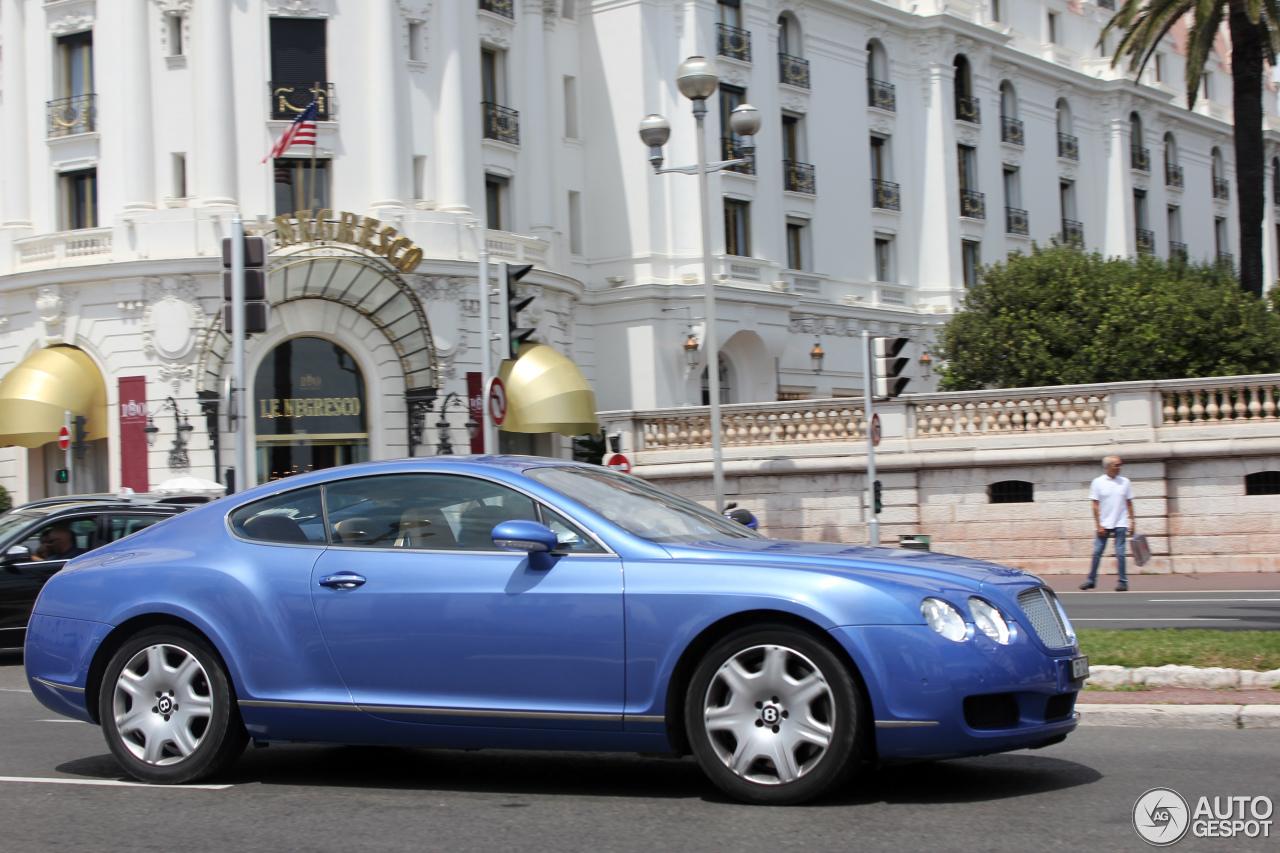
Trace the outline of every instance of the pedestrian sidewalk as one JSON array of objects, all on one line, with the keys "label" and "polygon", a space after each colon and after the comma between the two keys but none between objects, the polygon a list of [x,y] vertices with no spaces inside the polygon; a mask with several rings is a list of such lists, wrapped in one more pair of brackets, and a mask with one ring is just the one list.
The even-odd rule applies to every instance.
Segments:
[{"label": "pedestrian sidewalk", "polygon": [[[1280,591],[1280,572],[1172,574],[1147,574],[1128,572],[1129,592],[1239,591]],[[1087,575],[1040,575],[1041,579],[1056,592],[1078,591],[1081,584],[1087,579]],[[1113,592],[1117,578],[1113,566],[1110,571],[1099,574],[1096,592]]]}]

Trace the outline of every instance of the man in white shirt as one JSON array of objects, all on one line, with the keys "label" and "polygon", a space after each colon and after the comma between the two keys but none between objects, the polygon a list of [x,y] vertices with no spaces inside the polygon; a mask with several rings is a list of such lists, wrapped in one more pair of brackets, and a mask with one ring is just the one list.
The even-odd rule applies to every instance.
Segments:
[{"label": "man in white shirt", "polygon": [[1118,571],[1118,582],[1115,591],[1127,591],[1125,546],[1127,537],[1135,528],[1132,502],[1133,494],[1130,480],[1120,475],[1122,461],[1118,456],[1110,455],[1103,459],[1104,474],[1092,480],[1090,491],[1096,534],[1091,567],[1088,579],[1081,586],[1082,591],[1095,588],[1099,564],[1104,552],[1108,538],[1114,537]]}]

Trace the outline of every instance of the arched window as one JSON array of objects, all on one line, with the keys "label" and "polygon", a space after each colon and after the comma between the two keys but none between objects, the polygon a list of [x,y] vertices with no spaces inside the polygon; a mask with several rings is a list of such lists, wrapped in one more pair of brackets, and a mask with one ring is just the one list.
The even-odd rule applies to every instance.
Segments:
[{"label": "arched window", "polygon": [[867,45],[867,64],[868,102],[870,106],[891,111],[896,111],[896,95],[894,85],[889,82],[889,72],[887,54],[883,45],[878,39],[871,39]]},{"label": "arched window", "polygon": [[1164,137],[1164,157],[1167,186],[1179,188],[1183,187],[1183,171],[1179,161],[1176,139],[1172,132],[1167,132]]},{"label": "arched window", "polygon": [[1016,93],[1012,83],[1008,80],[1003,80],[1000,86],[1002,126],[1002,141],[1018,145],[1024,145],[1024,131],[1023,124],[1018,117],[1018,105]]},{"label": "arched window", "polygon": [[1079,149],[1077,137],[1073,135],[1073,119],[1070,106],[1066,98],[1060,98],[1056,105],[1058,140],[1058,157],[1066,159],[1079,160]]},{"label": "arched window", "polygon": [[989,502],[994,504],[1005,503],[1034,502],[1034,484],[1026,481],[1011,480],[992,483],[989,488]]},{"label": "arched window", "polygon": [[1275,495],[1280,494],[1280,471],[1264,471],[1246,475],[1245,480],[1246,495]]},{"label": "arched window", "polygon": [[[719,355],[719,380],[720,404],[730,404],[732,396],[730,382],[730,377],[728,365],[724,357]],[[709,380],[708,371],[704,366],[701,376],[701,394],[700,401],[701,405],[710,405],[710,399]]]},{"label": "arched window", "polygon": [[1211,154],[1211,164],[1213,184],[1213,198],[1227,200],[1230,196],[1228,179],[1226,178],[1225,161],[1219,147],[1213,147]]},{"label": "arched window", "polygon": [[956,119],[976,123],[980,123],[979,101],[973,94],[971,66],[966,56],[962,54],[957,54],[954,60],[954,88],[956,115]]},{"label": "arched window", "polygon": [[1143,171],[1150,171],[1150,163],[1149,150],[1145,147],[1142,121],[1140,115],[1135,111],[1130,114],[1129,120],[1131,129],[1131,168]]},{"label": "arched window", "polygon": [[780,82],[804,88],[810,88],[809,71],[809,62],[803,58],[803,40],[798,22],[791,13],[786,12],[778,17],[778,49],[780,69]]}]

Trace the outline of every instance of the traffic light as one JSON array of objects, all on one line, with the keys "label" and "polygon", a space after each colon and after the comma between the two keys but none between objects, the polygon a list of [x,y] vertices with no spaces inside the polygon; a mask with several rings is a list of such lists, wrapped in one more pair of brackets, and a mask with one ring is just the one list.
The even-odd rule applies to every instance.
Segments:
[{"label": "traffic light", "polygon": [[507,358],[514,360],[518,358],[520,346],[537,330],[532,327],[519,327],[518,322],[518,314],[532,302],[535,296],[517,296],[516,283],[533,268],[533,264],[517,265],[503,264],[505,272],[502,299],[506,316],[506,324]]},{"label": "traffic light", "polygon": [[898,355],[910,341],[904,337],[877,337],[872,339],[874,362],[874,393],[876,397],[895,397],[902,393],[911,379],[899,376],[909,363],[909,358]]},{"label": "traffic light", "polygon": [[881,513],[883,508],[882,499],[882,490],[881,483],[878,479],[873,482],[873,502],[874,512],[877,514]]},{"label": "traffic light", "polygon": [[73,448],[75,458],[79,460],[84,458],[87,451],[87,417],[82,415],[76,415],[74,418],[73,433]]},{"label": "traffic light", "polygon": [[65,468],[56,469],[56,474],[55,479],[57,484],[67,484],[69,481],[69,470]]},{"label": "traffic light", "polygon": [[[266,239],[259,236],[245,236],[243,240],[244,250],[244,298],[245,334],[263,333],[267,330],[268,306],[266,300]],[[232,312],[233,287],[232,276],[232,237],[222,239],[223,283],[224,296],[223,317],[224,331],[229,334],[233,331]]]}]

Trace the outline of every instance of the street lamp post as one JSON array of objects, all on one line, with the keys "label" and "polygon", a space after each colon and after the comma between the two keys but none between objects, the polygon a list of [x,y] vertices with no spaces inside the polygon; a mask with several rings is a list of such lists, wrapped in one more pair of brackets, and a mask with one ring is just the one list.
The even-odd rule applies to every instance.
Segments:
[{"label": "street lamp post", "polygon": [[719,81],[717,69],[712,61],[700,56],[686,58],[677,71],[676,84],[681,93],[693,102],[692,109],[696,124],[697,164],[692,166],[661,168],[663,161],[662,147],[670,137],[670,126],[662,116],[652,113],[642,121],[639,130],[640,138],[650,150],[650,161],[656,174],[672,172],[697,175],[700,207],[706,325],[704,338],[708,375],[709,402],[713,465],[713,484],[717,511],[724,512],[725,495],[722,452],[719,363],[714,285],[710,247],[710,212],[707,174],[737,165],[754,163],[754,144],[752,138],[758,130],[761,122],[758,110],[748,104],[743,104],[733,110],[729,121],[733,132],[742,137],[744,158],[707,163],[705,141],[706,100],[716,91]]}]

